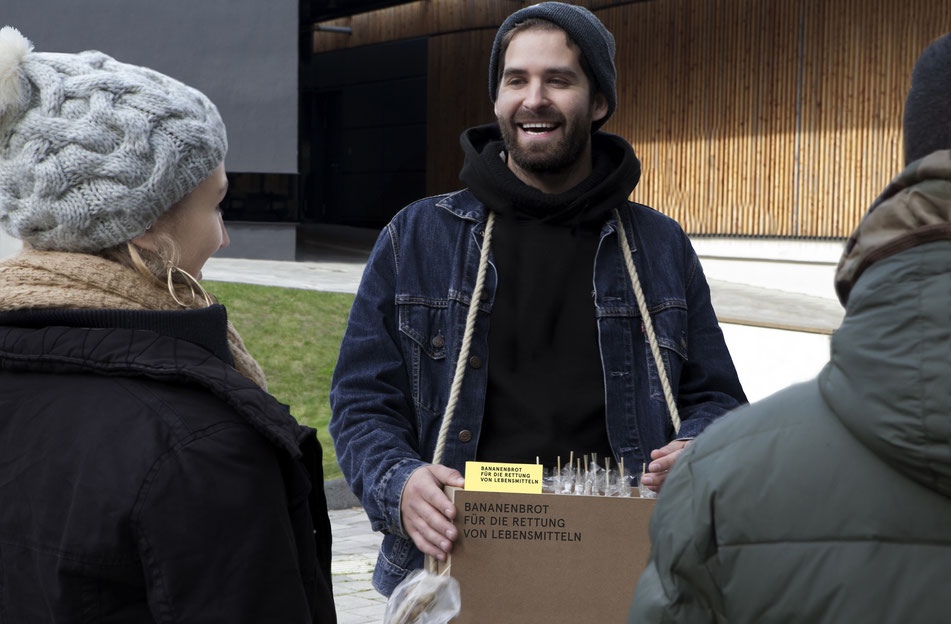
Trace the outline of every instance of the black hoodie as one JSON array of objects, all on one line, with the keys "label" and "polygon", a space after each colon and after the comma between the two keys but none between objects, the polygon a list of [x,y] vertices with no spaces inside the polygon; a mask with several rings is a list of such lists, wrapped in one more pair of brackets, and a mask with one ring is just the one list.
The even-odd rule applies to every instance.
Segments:
[{"label": "black hoodie", "polygon": [[619,137],[599,131],[592,136],[593,171],[584,181],[563,194],[546,194],[521,182],[507,166],[499,128],[494,124],[468,129],[460,138],[466,159],[459,177],[488,209],[499,213],[491,245],[499,282],[490,319],[488,385],[478,455],[481,460],[531,462],[538,456],[550,466],[558,455],[596,453],[601,457],[611,453],[606,431],[604,387],[593,294],[594,261],[603,224],[611,218],[613,209],[624,205],[640,176],[640,165],[630,145]]}]

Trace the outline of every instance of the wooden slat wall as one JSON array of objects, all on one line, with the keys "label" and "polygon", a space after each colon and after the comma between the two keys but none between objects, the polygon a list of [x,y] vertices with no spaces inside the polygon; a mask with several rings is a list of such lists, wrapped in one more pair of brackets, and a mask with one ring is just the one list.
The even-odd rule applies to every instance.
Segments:
[{"label": "wooden slat wall", "polygon": [[804,0],[802,4],[805,22],[801,128],[801,167],[796,191],[801,198],[798,226],[791,234],[814,236],[847,236],[856,225],[868,206],[903,165],[901,118],[911,70],[919,53],[930,41],[951,29],[951,3],[926,0],[907,0],[897,3],[886,0]]},{"label": "wooden slat wall", "polygon": [[795,2],[714,0],[705,2],[666,0],[614,8],[598,14],[618,40],[619,108],[605,128],[630,140],[642,160],[643,178],[633,197],[674,217],[691,233],[793,234],[791,207],[794,203],[796,85],[797,81],[798,16]]},{"label": "wooden slat wall", "polygon": [[629,139],[641,157],[645,173],[633,197],[676,218],[689,233],[704,234],[828,237],[847,237],[876,196],[902,167],[901,114],[910,72],[918,53],[932,40],[951,29],[951,3],[931,0],[717,0],[659,0],[596,12],[618,39],[619,110],[605,128]]},{"label": "wooden slat wall", "polygon": [[458,174],[464,162],[458,138],[462,131],[471,126],[492,122],[495,118],[488,92],[487,68],[496,29],[485,29],[430,37],[428,49],[427,156],[427,193],[431,195],[460,188]]},{"label": "wooden slat wall", "polygon": [[[920,51],[932,40],[951,29],[951,2],[940,0],[661,0],[627,4],[594,0],[582,3],[595,11],[617,38],[618,110],[605,129],[629,139],[642,159],[643,175],[633,197],[675,218],[692,234],[828,237],[847,237],[878,193],[902,167],[901,114],[911,68]],[[492,120],[486,89],[488,57],[495,27],[512,11],[528,3],[510,0],[430,0],[386,10],[403,25],[379,24],[373,13],[352,18],[355,33],[349,43],[442,33],[430,38],[427,189],[430,194],[455,189],[461,158],[456,137],[466,127]],[[356,20],[365,19],[372,38],[357,28]]]}]

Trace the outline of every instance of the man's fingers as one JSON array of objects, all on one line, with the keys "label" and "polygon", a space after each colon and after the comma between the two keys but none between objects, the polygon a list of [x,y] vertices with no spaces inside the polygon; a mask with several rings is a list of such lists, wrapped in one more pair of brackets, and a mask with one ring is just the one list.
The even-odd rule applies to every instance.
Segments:
[{"label": "man's fingers", "polygon": [[456,470],[440,464],[436,464],[431,466],[430,465],[431,472],[436,480],[443,484],[458,487],[464,487],[464,477]]},{"label": "man's fingers", "polygon": [[428,505],[434,509],[439,511],[441,515],[450,519],[454,517],[455,513],[454,507],[439,485],[435,483],[423,494],[423,498]]},{"label": "man's fingers", "polygon": [[424,468],[427,472],[429,479],[428,488],[424,496],[429,503],[450,519],[455,518],[455,509],[443,490],[444,485],[460,487],[464,486],[464,477],[456,470],[442,465],[436,464]]},{"label": "man's fingers", "polygon": [[445,554],[451,550],[453,541],[459,535],[455,528],[438,509],[432,506],[421,498],[409,510],[407,521],[407,531],[414,542],[423,552],[444,561]]},{"label": "man's fingers", "polygon": [[660,492],[661,488],[669,473],[690,441],[682,440],[676,440],[660,448],[651,452],[652,461],[648,468],[650,472],[642,475],[642,482],[650,489],[655,492]]},{"label": "man's fingers", "polygon": [[410,505],[421,515],[427,515],[425,509],[437,510],[443,517],[453,518],[455,514],[454,507],[443,491],[441,483],[431,475],[424,476],[410,484],[407,488],[407,492],[410,496]]},{"label": "man's fingers", "polygon": [[427,539],[432,541],[448,539],[451,541],[456,538],[457,532],[451,521],[446,516],[444,510],[439,506],[434,506],[425,501],[421,500],[414,508],[416,515],[426,527],[432,531],[434,535],[427,535]]},{"label": "man's fingers", "polygon": [[420,468],[411,475],[404,489],[401,505],[404,529],[421,551],[440,560],[444,560],[458,534],[451,521],[456,515],[454,507],[443,491],[443,485],[464,482],[459,472],[441,465],[431,465]]},{"label": "man's fingers", "polygon": [[653,472],[653,471],[642,476],[641,481],[651,490],[655,492],[659,492],[664,482],[669,474],[669,471]]},{"label": "man's fingers", "polygon": [[448,552],[452,546],[452,540],[448,536],[448,529],[438,523],[434,523],[431,518],[429,519],[418,515],[414,524],[415,531],[422,540],[433,548],[442,551]]},{"label": "man's fingers", "polygon": [[651,473],[657,473],[669,471],[673,466],[681,453],[682,453],[682,448],[664,456],[651,463],[649,467]]},{"label": "man's fingers", "polygon": [[446,551],[441,548],[438,544],[438,539],[436,543],[426,538],[426,532],[415,528],[407,532],[419,550],[426,554],[444,562],[446,555]]},{"label": "man's fingers", "polygon": [[659,448],[651,451],[651,459],[659,459],[670,454],[683,449],[692,441],[690,440],[674,440]]}]

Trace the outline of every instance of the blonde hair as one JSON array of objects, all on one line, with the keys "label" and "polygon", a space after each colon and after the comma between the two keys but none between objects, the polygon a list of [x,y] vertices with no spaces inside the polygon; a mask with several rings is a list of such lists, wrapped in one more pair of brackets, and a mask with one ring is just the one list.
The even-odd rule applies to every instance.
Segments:
[{"label": "blonde hair", "polygon": [[157,243],[157,251],[141,247],[130,241],[102,250],[96,254],[131,269],[157,286],[166,288],[175,302],[183,308],[200,307],[195,303],[202,303],[205,307],[216,302],[213,296],[204,289],[195,277],[177,266],[181,256],[180,247],[168,234],[155,232],[152,239]]}]

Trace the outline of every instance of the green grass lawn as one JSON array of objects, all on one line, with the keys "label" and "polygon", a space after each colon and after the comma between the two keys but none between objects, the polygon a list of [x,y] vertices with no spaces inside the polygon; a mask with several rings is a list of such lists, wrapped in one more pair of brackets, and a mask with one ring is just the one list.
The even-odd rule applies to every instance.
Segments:
[{"label": "green grass lawn", "polygon": [[249,351],[263,367],[268,379],[269,391],[280,401],[290,406],[292,414],[303,424],[316,428],[323,450],[323,467],[326,480],[342,476],[327,428],[330,417],[328,397],[332,374],[354,295],[220,282],[206,281],[202,284],[227,307],[229,318],[241,335]]}]

